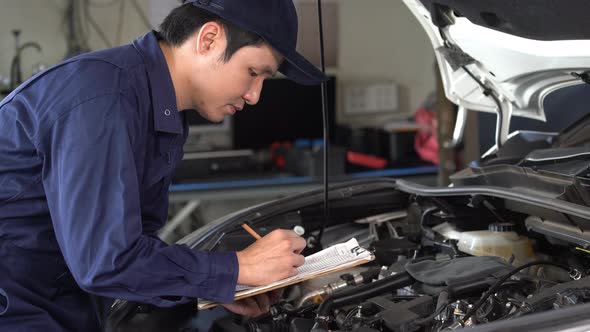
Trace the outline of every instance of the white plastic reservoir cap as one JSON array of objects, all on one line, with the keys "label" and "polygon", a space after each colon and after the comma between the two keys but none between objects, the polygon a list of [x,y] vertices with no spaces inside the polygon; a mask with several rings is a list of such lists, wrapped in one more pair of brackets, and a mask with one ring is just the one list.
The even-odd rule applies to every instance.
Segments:
[{"label": "white plastic reservoir cap", "polygon": [[302,226],[298,225],[294,227],[293,230],[297,235],[301,236],[305,234],[305,230]]}]

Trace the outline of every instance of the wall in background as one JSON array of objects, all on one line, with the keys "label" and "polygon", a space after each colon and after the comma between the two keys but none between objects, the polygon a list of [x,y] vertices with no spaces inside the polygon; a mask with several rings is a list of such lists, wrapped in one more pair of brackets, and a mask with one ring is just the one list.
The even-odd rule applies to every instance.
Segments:
[{"label": "wall in background", "polygon": [[[66,26],[65,13],[68,0],[0,0],[0,76],[8,77],[10,72],[10,65],[15,52],[15,47],[12,30],[17,29],[21,30],[21,43],[32,41],[39,43],[42,48],[41,55],[33,49],[26,49],[22,55],[22,66],[23,77],[30,77],[33,67],[38,63],[52,65],[63,60],[67,50],[65,34]],[[107,40],[112,45],[119,45],[128,43],[148,29],[136,12],[130,0],[117,1],[109,0],[90,0],[90,13],[103,30]],[[105,48],[108,46],[88,24],[84,24],[88,40],[88,46],[93,50]],[[144,11],[149,12],[149,2],[145,0],[136,0],[138,4]],[[75,0],[80,4],[80,0]]]},{"label": "wall in background", "polygon": [[[331,73],[338,75],[341,86],[353,82],[394,81],[399,85],[399,111],[376,116],[358,115],[353,116],[342,113],[342,97],[339,101],[339,122],[354,125],[367,125],[378,124],[391,119],[403,118],[414,112],[434,88],[433,53],[426,35],[404,4],[398,0],[373,0],[367,1],[339,0],[339,45],[338,68],[328,68]],[[66,54],[65,17],[66,0],[0,0],[0,76],[8,76],[11,59],[15,53],[11,29],[22,29],[21,42],[37,41],[43,49],[42,55],[31,49],[24,52],[22,62],[23,75],[27,77],[31,74],[33,66],[40,62],[51,65],[61,61]],[[91,14],[102,28],[110,44],[114,45],[128,43],[148,30],[146,25],[132,5],[130,0],[91,0]],[[148,17],[152,26],[156,26],[170,8],[177,4],[178,0],[136,0]],[[86,25],[88,32],[88,44],[93,50],[108,47],[95,31]],[[313,0],[296,0],[303,3]]]},{"label": "wall in background", "polygon": [[[435,88],[434,61],[434,54],[428,37],[407,7],[399,0],[376,0],[364,1],[342,0],[340,11],[340,55],[338,73],[341,82],[372,81],[393,81],[399,85],[399,110],[392,114],[381,114],[377,116],[358,115],[349,117],[340,111],[340,122],[362,125],[380,124],[388,120],[404,118],[412,114]],[[339,100],[341,104],[343,99],[341,95]]]}]

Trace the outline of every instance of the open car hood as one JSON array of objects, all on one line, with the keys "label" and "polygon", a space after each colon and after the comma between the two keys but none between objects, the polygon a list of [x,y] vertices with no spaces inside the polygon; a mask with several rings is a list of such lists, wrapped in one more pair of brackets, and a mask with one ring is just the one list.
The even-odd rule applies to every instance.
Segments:
[{"label": "open car hood", "polygon": [[590,65],[590,33],[582,28],[584,22],[590,23],[586,15],[590,9],[590,1],[572,1],[565,4],[558,1],[528,1],[524,2],[500,0],[488,1],[452,0],[404,0],[405,4],[416,17],[427,33],[434,48],[447,98],[458,106],[468,110],[498,113],[497,138],[501,144],[507,139],[511,116],[518,116],[545,121],[543,102],[550,93],[562,88],[583,83]]}]

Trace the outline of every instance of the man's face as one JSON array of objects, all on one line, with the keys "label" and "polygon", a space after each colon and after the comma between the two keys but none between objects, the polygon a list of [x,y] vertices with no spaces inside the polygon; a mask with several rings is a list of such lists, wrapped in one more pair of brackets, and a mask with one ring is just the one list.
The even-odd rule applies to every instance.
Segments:
[{"label": "man's face", "polygon": [[206,45],[210,47],[201,59],[199,69],[189,74],[189,80],[191,81],[189,85],[193,90],[190,97],[195,109],[204,117],[213,122],[220,122],[228,115],[232,115],[243,108],[245,104],[256,104],[259,100],[264,80],[272,76],[277,72],[282,57],[271,47],[265,43],[260,45],[243,47],[236,51],[226,63],[223,59],[226,43],[222,28],[219,32],[222,38],[215,38],[213,43]]}]

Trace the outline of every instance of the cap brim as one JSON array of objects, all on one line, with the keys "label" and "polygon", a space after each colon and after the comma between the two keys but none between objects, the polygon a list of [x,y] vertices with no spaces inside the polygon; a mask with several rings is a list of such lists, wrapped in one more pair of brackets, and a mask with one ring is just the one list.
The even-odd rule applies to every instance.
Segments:
[{"label": "cap brim", "polygon": [[293,52],[289,54],[282,53],[281,50],[277,50],[284,56],[284,61],[279,68],[279,71],[291,80],[299,84],[306,85],[316,85],[328,80],[329,78],[313,64],[306,60],[303,56],[296,52]]},{"label": "cap brim", "polygon": [[306,85],[317,85],[330,79],[324,74],[314,65],[308,61],[300,54],[294,50],[289,51],[283,48],[281,43],[275,43],[266,35],[261,33],[255,29],[243,25],[241,22],[228,19],[223,11],[216,10],[210,6],[206,6],[200,3],[196,0],[185,0],[184,3],[192,3],[193,6],[198,7],[211,12],[229,21],[245,30],[254,32],[263,38],[285,58],[279,69],[279,71],[291,80],[299,84]]}]

